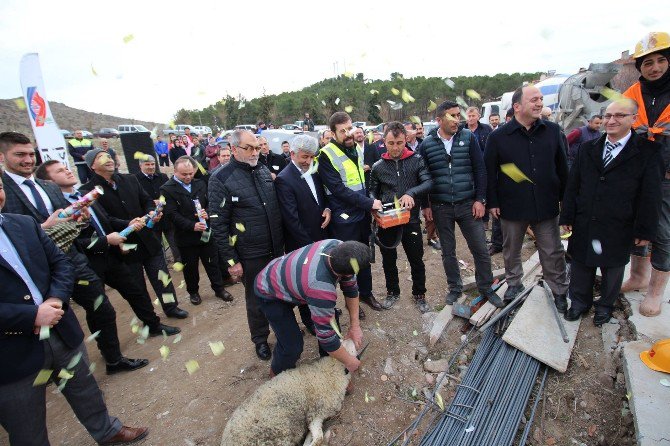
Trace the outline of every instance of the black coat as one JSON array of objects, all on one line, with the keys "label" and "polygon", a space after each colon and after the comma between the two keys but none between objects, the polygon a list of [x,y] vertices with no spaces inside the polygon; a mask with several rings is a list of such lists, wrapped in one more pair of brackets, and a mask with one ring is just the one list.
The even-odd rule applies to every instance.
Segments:
[{"label": "black coat", "polygon": [[173,146],[173,148],[169,150],[169,157],[172,164],[178,159],[183,156],[187,156],[186,151],[184,147],[181,147]]},{"label": "black coat", "polygon": [[311,175],[315,186],[318,202],[314,198],[308,184],[297,167],[291,162],[280,172],[275,181],[275,186],[283,221],[288,223],[284,225],[285,251],[289,252],[302,247],[308,244],[328,238],[327,230],[320,227],[323,221],[322,214],[327,205],[323,187],[320,177],[316,174]]},{"label": "black coat", "polygon": [[154,200],[158,200],[160,196],[160,190],[161,186],[165,184],[168,180],[168,176],[164,173],[156,172],[151,180],[143,172],[139,172],[135,174],[138,181],[147,194]]},{"label": "black coat", "polygon": [[[222,259],[228,263],[268,256],[277,257],[283,254],[283,234],[281,214],[273,180],[268,169],[260,163],[253,167],[248,164],[239,162],[233,157],[230,162],[217,171],[215,175],[211,176],[208,185],[208,212],[213,235]],[[236,235],[236,243],[232,247],[229,237]]]},{"label": "black coat", "polygon": [[[604,169],[602,158],[606,135],[582,144],[571,170],[560,219],[561,225],[572,225],[573,233],[569,241],[568,251],[574,259],[588,266],[616,267],[625,265],[628,261],[634,238],[653,240],[658,223],[661,200],[661,179],[664,169],[659,145],[634,134],[621,152]],[[602,254],[594,252],[594,240],[600,242]]]},{"label": "black coat", "polygon": [[263,164],[268,168],[270,172],[276,175],[287,165],[287,161],[284,156],[270,151],[267,155],[259,154],[259,164]]},{"label": "black coat", "polygon": [[203,180],[193,179],[191,183],[191,193],[173,178],[165,183],[161,188],[161,192],[166,201],[164,209],[164,216],[168,221],[172,223],[175,229],[175,239],[178,247],[192,246],[196,246],[202,243],[201,238],[204,232],[194,231],[194,225],[200,220],[196,215],[196,209],[193,200],[198,199],[203,209],[207,209],[207,185]]},{"label": "black coat", "polygon": [[[518,221],[541,221],[553,218],[559,215],[559,203],[562,199],[568,177],[567,154],[567,141],[559,126],[554,123],[538,119],[528,132],[514,117],[508,124],[489,135],[484,157],[488,179],[487,184],[487,208],[500,208],[501,218]],[[532,182],[524,181],[517,183],[501,171],[500,166],[509,163],[515,164]]]}]

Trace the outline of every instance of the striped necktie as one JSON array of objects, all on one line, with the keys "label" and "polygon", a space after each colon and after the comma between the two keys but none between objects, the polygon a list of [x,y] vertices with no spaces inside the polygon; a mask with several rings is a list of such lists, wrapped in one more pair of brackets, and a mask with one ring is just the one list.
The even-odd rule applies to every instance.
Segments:
[{"label": "striped necktie", "polygon": [[613,144],[606,140],[604,155],[603,154],[603,159],[604,167],[608,167],[606,166],[611,162],[613,158],[613,154],[612,153],[620,144],[621,143],[617,142]]}]

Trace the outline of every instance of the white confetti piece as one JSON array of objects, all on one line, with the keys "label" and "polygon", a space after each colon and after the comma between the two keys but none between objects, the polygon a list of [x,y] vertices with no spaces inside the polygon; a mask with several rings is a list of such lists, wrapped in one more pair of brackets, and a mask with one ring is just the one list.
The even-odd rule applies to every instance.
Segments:
[{"label": "white confetti piece", "polygon": [[73,356],[66,367],[69,370],[73,369],[80,361],[82,357],[82,352],[78,352],[77,354]]},{"label": "white confetti piece", "polygon": [[447,86],[452,89],[455,87],[455,83],[452,79],[448,78],[447,78],[443,80]]},{"label": "white confetti piece", "polygon": [[666,387],[670,387],[670,381],[667,379],[662,379],[658,382],[660,382],[660,384]]},{"label": "white confetti piece", "polygon": [[339,96],[338,99],[337,97],[334,103],[336,104],[334,105],[338,105],[340,101],[340,100]]},{"label": "white confetti piece", "polygon": [[340,214],[340,217],[345,220],[347,220],[349,217],[349,215],[345,213],[341,213],[343,214]]},{"label": "white confetti piece", "polygon": [[163,293],[162,295],[163,303],[174,303],[175,301],[174,295],[171,293]]},{"label": "white confetti piece", "polygon": [[173,342],[173,344],[179,343],[181,341],[182,337],[182,335],[181,334],[177,334],[174,339]]},{"label": "white confetti piece", "polygon": [[104,295],[100,295],[95,299],[94,304],[94,311],[98,309],[98,308],[102,303],[104,299]]},{"label": "white confetti piece", "polygon": [[48,326],[41,326],[39,332],[39,340],[45,340],[49,338],[50,336],[50,327]]},{"label": "white confetti piece", "polygon": [[471,426],[470,426],[464,430],[466,431],[464,432],[468,433],[473,432],[475,428],[474,427],[472,424]]},{"label": "white confetti piece", "polygon": [[592,247],[594,252],[598,255],[602,254],[602,246],[600,241],[596,239],[595,239],[593,240],[592,241]]},{"label": "white confetti piece", "polygon": [[96,339],[99,335],[101,331],[99,330],[98,330],[86,338],[85,342],[91,342]]},{"label": "white confetti piece", "polygon": [[414,335],[412,336],[418,336],[418,334],[417,330],[414,330],[412,334]]}]

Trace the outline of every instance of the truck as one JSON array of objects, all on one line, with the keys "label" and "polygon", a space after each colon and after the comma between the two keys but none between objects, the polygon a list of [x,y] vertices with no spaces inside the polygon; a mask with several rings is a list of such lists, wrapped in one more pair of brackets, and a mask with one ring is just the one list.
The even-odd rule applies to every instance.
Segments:
[{"label": "truck", "polygon": [[167,128],[163,130],[163,134],[165,135],[169,135],[173,134],[178,135],[184,135],[185,133],[185,129],[188,128],[190,129],[192,133],[195,133],[194,126],[188,125],[183,125],[179,124],[181,125],[177,125],[173,128]]}]

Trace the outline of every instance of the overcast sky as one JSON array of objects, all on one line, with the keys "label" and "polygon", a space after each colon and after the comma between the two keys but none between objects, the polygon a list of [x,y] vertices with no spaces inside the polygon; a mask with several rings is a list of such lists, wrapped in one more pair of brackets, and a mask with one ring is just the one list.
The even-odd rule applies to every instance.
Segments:
[{"label": "overcast sky", "polygon": [[556,70],[560,73],[572,73],[592,62],[607,62],[618,58],[623,50],[630,50],[650,30],[670,32],[670,11],[667,0],[588,2],[582,0],[538,1],[417,1],[397,3],[386,1],[208,1],[60,1],[1,0],[0,11],[0,98],[20,97],[19,62],[24,53],[39,52],[48,100],[86,110],[137,119],[168,123],[178,108],[203,108],[224,96],[241,94],[248,98],[296,90],[345,71],[364,73],[366,78],[388,79],[391,72],[401,72],[405,77],[424,76],[492,75],[496,73]]}]

